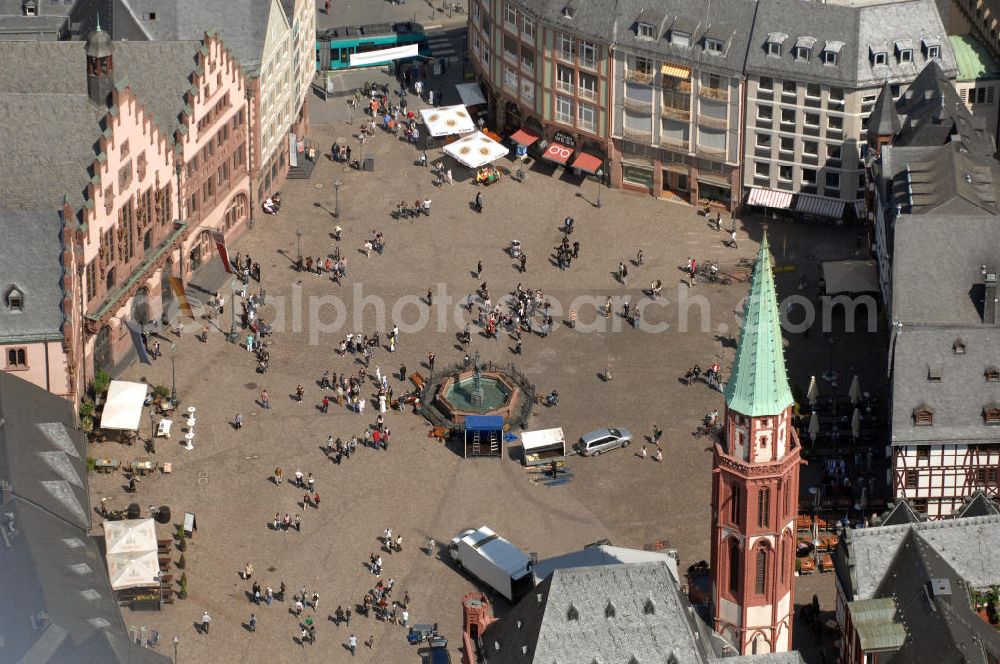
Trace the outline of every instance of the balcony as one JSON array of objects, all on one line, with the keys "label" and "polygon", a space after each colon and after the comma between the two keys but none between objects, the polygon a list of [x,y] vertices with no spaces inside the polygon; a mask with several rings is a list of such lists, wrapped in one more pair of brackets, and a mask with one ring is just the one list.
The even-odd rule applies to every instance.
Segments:
[{"label": "balcony", "polygon": [[774,93],[773,89],[767,89],[767,90],[758,88],[756,97],[761,100],[774,100]]},{"label": "balcony", "polygon": [[690,81],[684,80],[669,76],[664,76],[662,82],[664,94],[690,95],[692,91],[692,85]]},{"label": "balcony", "polygon": [[584,99],[594,101],[597,99],[597,95],[596,90],[580,87],[579,87],[577,91],[577,95],[580,99]]},{"label": "balcony", "polygon": [[653,80],[653,74],[636,70],[628,70],[625,75],[626,80],[643,84],[651,84]]},{"label": "balcony", "polygon": [[821,98],[817,97],[811,97],[807,95],[804,98],[804,105],[808,107],[816,108],[820,108],[822,104]]},{"label": "balcony", "polygon": [[820,132],[820,127],[817,125],[813,125],[805,124],[802,128],[802,134],[810,136],[819,136]]},{"label": "balcony", "polygon": [[665,105],[661,106],[661,116],[667,118],[686,121],[689,121],[691,116],[690,111],[686,108],[677,108]]},{"label": "balcony", "polygon": [[563,81],[557,81],[555,86],[558,91],[567,94],[571,95],[575,92],[575,87],[572,83],[568,83]]},{"label": "balcony", "polygon": [[725,118],[719,118],[699,113],[698,120],[699,125],[719,129],[728,129],[728,120]]},{"label": "balcony", "polygon": [[838,128],[828,127],[826,133],[827,139],[843,139],[844,133],[842,128]]},{"label": "balcony", "polygon": [[645,102],[630,98],[626,96],[623,100],[623,105],[626,110],[648,115],[652,113],[652,102]]},{"label": "balcony", "polygon": [[726,155],[726,148],[722,148],[700,145],[697,146],[697,152],[699,155],[718,159],[724,159]]},{"label": "balcony", "polygon": [[818,156],[813,154],[809,154],[803,153],[801,156],[801,163],[805,165],[818,165]]},{"label": "balcony", "polygon": [[664,147],[682,149],[686,151],[690,148],[690,141],[686,139],[682,139],[668,136],[661,134],[660,141],[660,145]]},{"label": "balcony", "polygon": [[764,158],[770,158],[772,153],[770,146],[757,146],[754,150],[754,156]]},{"label": "balcony", "polygon": [[755,121],[755,127],[762,128],[773,129],[773,118],[762,118],[758,117]]},{"label": "balcony", "polygon": [[652,143],[652,131],[642,130],[631,128],[626,126],[622,128],[622,133],[625,138],[648,144]]},{"label": "balcony", "polygon": [[724,101],[728,101],[728,89],[718,88],[702,85],[699,87],[699,94],[704,97]]},{"label": "balcony", "polygon": [[759,187],[770,188],[770,177],[768,176],[756,175],[755,173],[753,180],[754,185]]}]

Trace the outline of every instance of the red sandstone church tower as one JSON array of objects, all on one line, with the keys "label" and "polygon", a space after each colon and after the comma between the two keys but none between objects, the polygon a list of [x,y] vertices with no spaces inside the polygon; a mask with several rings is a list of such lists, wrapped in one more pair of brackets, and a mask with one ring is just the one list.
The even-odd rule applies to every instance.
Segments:
[{"label": "red sandstone church tower", "polygon": [[759,654],[791,650],[795,556],[795,519],[797,508],[800,455],[799,440],[791,421],[793,401],[785,370],[779,316],[766,234],[757,257],[750,293],[744,311],[744,324],[737,348],[731,377],[724,391],[726,403],[724,440],[714,446],[711,559],[714,629],[743,654]]}]

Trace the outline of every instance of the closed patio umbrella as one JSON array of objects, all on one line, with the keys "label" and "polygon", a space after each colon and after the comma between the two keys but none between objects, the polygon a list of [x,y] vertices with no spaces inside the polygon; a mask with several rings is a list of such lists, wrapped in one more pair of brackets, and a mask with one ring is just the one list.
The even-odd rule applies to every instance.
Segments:
[{"label": "closed patio umbrella", "polygon": [[861,417],[860,412],[858,408],[854,408],[851,424],[852,430],[852,434],[855,440],[855,441],[860,437]]},{"label": "closed patio umbrella", "polygon": [[861,397],[861,390],[859,378],[855,373],[849,391],[849,397],[852,405],[857,405]]},{"label": "closed patio umbrella", "polygon": [[818,388],[815,376],[811,376],[809,386],[807,392],[807,398],[810,403],[810,405],[814,407],[819,395]]},{"label": "closed patio umbrella", "polygon": [[818,435],[820,428],[818,417],[814,411],[810,417],[808,428],[808,433],[812,442],[815,443],[816,438]]}]

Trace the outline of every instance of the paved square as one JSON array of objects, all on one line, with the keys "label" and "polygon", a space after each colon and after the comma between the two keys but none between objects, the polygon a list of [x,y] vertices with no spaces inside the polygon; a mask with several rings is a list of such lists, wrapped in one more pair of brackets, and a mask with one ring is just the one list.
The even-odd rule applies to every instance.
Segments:
[{"label": "paved square", "polygon": [[[748,285],[696,284],[690,295],[704,297],[705,309],[696,301],[683,328],[677,300],[689,297],[680,268],[689,256],[730,262],[755,255],[762,231],[756,219],[738,221],[739,249],[725,248],[720,234],[689,208],[607,189],[596,208],[597,185],[539,167],[522,184],[509,177],[480,191],[463,174],[453,186],[434,189],[430,170],[414,165],[415,149],[380,132],[364,148],[377,159],[375,173],[349,171],[323,157],[310,180],[288,182],[279,216],[258,216],[256,226],[231,248],[260,262],[268,301],[261,317],[276,322],[269,373],[259,375],[253,355],[216,332],[206,344],[185,333],[177,342],[177,388],[183,407],[197,406],[195,450],[185,451],[178,416],[172,441],[158,441],[156,459],[173,463],[173,474],[142,480],[136,498],[125,497],[120,476],[93,477],[94,505],[105,495],[123,503],[170,505],[175,516],[195,511],[199,529],[186,554],[190,596],[158,613],[125,613],[126,624],[158,629],[166,643],[179,634],[179,662],[259,661],[280,662],[348,661],[347,636],[375,637],[374,651],[360,647],[357,661],[398,662],[419,661],[400,627],[356,616],[350,628],[327,621],[338,605],[353,608],[376,580],[364,566],[386,526],[404,537],[403,553],[384,555],[384,576],[396,579],[395,600],[410,592],[410,622],[438,622],[460,659],[461,595],[480,586],[441,559],[420,550],[431,536],[441,545],[464,528],[488,525],[522,548],[544,557],[574,550],[601,538],[633,548],[664,539],[679,551],[682,567],[708,557],[711,454],[705,439],[691,435],[705,412],[723,408],[722,396],[704,385],[684,386],[680,378],[695,362],[706,367],[718,358],[726,376],[738,322],[734,316]],[[639,459],[634,447],[595,458],[571,458],[574,480],[557,488],[532,484],[521,465],[507,455],[501,460],[469,460],[427,437],[428,425],[409,411],[385,415],[393,440],[388,452],[364,449],[337,466],[321,451],[327,437],[360,435],[376,418],[370,406],[362,416],[333,405],[327,415],[319,411],[321,372],[358,372],[354,356],[334,352],[346,332],[384,333],[397,321],[403,331],[397,352],[377,351],[369,371],[391,372],[396,394],[408,390],[394,375],[401,364],[416,372],[432,351],[441,365],[460,359],[456,323],[436,324],[485,279],[492,293],[507,293],[520,282],[567,308],[578,296],[600,303],[609,295],[639,301],[653,279],[663,280],[665,297],[643,312],[648,325],[669,324],[664,333],[631,329],[616,314],[612,331],[584,331],[605,323],[592,306],[580,306],[576,331],[562,324],[569,312],[559,313],[549,338],[525,337],[523,357],[513,356],[506,334],[496,341],[473,334],[472,348],[486,360],[512,362],[544,392],[559,389],[559,406],[535,409],[529,428],[563,427],[571,443],[588,430],[617,424],[644,438],[656,423],[664,429],[664,463]],[[778,262],[799,265],[797,274],[781,277],[781,291],[794,292],[802,274],[815,286],[817,260],[851,257],[854,231],[775,222],[768,233]],[[259,608],[247,599],[250,585],[238,575],[248,560],[261,584],[320,593],[316,645],[297,644],[299,619],[289,613],[290,600]],[[313,137],[326,152],[335,138],[356,131],[343,100],[313,101]],[[795,384],[827,367],[829,347],[818,335],[790,335],[789,362]],[[340,249],[348,259],[348,276],[340,286],[324,276],[293,271],[296,253],[324,257],[334,250],[333,228],[344,227]],[[561,238],[559,228],[566,215],[575,217],[581,256],[564,272],[548,257]],[[302,509],[303,490],[269,481],[278,465],[289,478],[297,468],[315,475],[322,508]],[[171,385],[171,362],[165,356],[150,366],[132,365],[123,378]],[[389,217],[397,202],[433,198],[431,217],[398,221]],[[865,364],[862,343],[837,343],[837,362],[845,373]],[[193,281],[207,290],[228,292],[216,257]],[[276,512],[302,515],[302,532],[273,532],[268,525]],[[386,252],[366,258],[361,249],[373,228],[386,235]],[[513,238],[521,240],[529,260],[523,275],[505,250]],[[408,331],[427,306],[416,302],[434,288],[434,306],[426,329]],[[833,580],[811,578],[800,602],[823,590],[825,609]],[[108,443],[91,455],[126,457],[143,453]],[[213,616],[211,635],[197,635],[193,627],[206,609]],[[621,260],[630,265],[627,287],[611,276]],[[486,208],[480,216],[469,208],[477,190],[483,193]],[[268,412],[255,403],[262,389],[268,389],[274,405]],[[331,217],[338,177],[341,219]],[[242,627],[253,611],[259,620],[255,634]],[[228,329],[232,305],[228,297],[221,327]],[[306,386],[303,404],[292,399],[298,384]],[[629,262],[641,247],[646,261],[639,267]],[[329,332],[310,322],[313,306]],[[239,432],[230,424],[237,413],[244,419]],[[481,279],[473,278],[478,260],[484,264]],[[610,365],[613,381],[598,377]]]}]

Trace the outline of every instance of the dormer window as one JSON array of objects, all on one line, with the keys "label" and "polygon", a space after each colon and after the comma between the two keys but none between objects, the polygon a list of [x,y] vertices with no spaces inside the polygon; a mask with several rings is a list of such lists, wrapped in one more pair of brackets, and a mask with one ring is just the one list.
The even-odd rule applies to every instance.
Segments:
[{"label": "dormer window", "polygon": [[23,311],[24,303],[24,294],[20,289],[15,286],[9,289],[6,298],[6,304],[9,311],[18,313]]},{"label": "dormer window", "polygon": [[22,7],[24,16],[37,16],[37,5],[35,0],[24,0]]},{"label": "dormer window", "polygon": [[940,55],[940,46],[933,46],[928,48],[927,55],[928,59],[935,60],[939,59]]},{"label": "dormer window", "polygon": [[908,63],[912,62],[913,58],[911,49],[907,49],[899,51],[898,56],[900,63]]},{"label": "dormer window", "polygon": [[575,13],[575,9],[573,7],[566,5],[562,10],[561,14],[563,18],[568,19],[572,19]]},{"label": "dormer window", "polygon": [[822,52],[822,60],[824,65],[835,66],[837,65],[838,58],[838,54],[831,51],[826,50]]},{"label": "dormer window", "polygon": [[925,37],[921,39],[921,43],[928,60],[940,59],[940,40],[936,37]]},{"label": "dormer window", "polygon": [[885,66],[887,63],[887,53],[883,51],[877,52],[872,52],[872,59],[873,65],[878,66]]},{"label": "dormer window", "polygon": [[953,354],[965,354],[966,348],[964,341],[961,339],[957,339],[953,344]]},{"label": "dormer window", "polygon": [[705,38],[705,50],[710,53],[715,54],[721,54],[724,48],[724,44],[721,40],[710,38]]},{"label": "dormer window", "polygon": [[931,410],[925,406],[922,406],[915,409],[913,413],[914,423],[917,426],[933,426],[933,414]]},{"label": "dormer window", "polygon": [[929,382],[941,382],[943,374],[943,368],[939,365],[929,365],[927,377]]},{"label": "dormer window", "polygon": [[782,55],[782,45],[787,38],[786,34],[778,32],[768,34],[765,45],[766,52],[768,56],[779,57]]},{"label": "dormer window", "polygon": [[690,45],[690,33],[674,30],[670,30],[670,42],[673,44],[686,47]]},{"label": "dormer window", "polygon": [[990,425],[996,425],[1000,424],[1000,407],[996,404],[989,404],[983,408],[983,415],[984,423]]},{"label": "dormer window", "polygon": [[637,25],[637,36],[642,39],[647,39],[651,40],[655,38],[655,28],[652,24],[639,22]]},{"label": "dormer window", "polygon": [[988,367],[984,372],[984,377],[986,382],[1000,382],[1000,369],[993,367]]},{"label": "dormer window", "polygon": [[567,611],[567,621],[579,621],[580,615],[579,617],[579,612],[575,605],[571,604]]},{"label": "dormer window", "polygon": [[796,60],[806,61],[811,57],[811,53],[816,41],[815,38],[808,36],[802,36],[797,39],[794,48],[793,52]]}]

